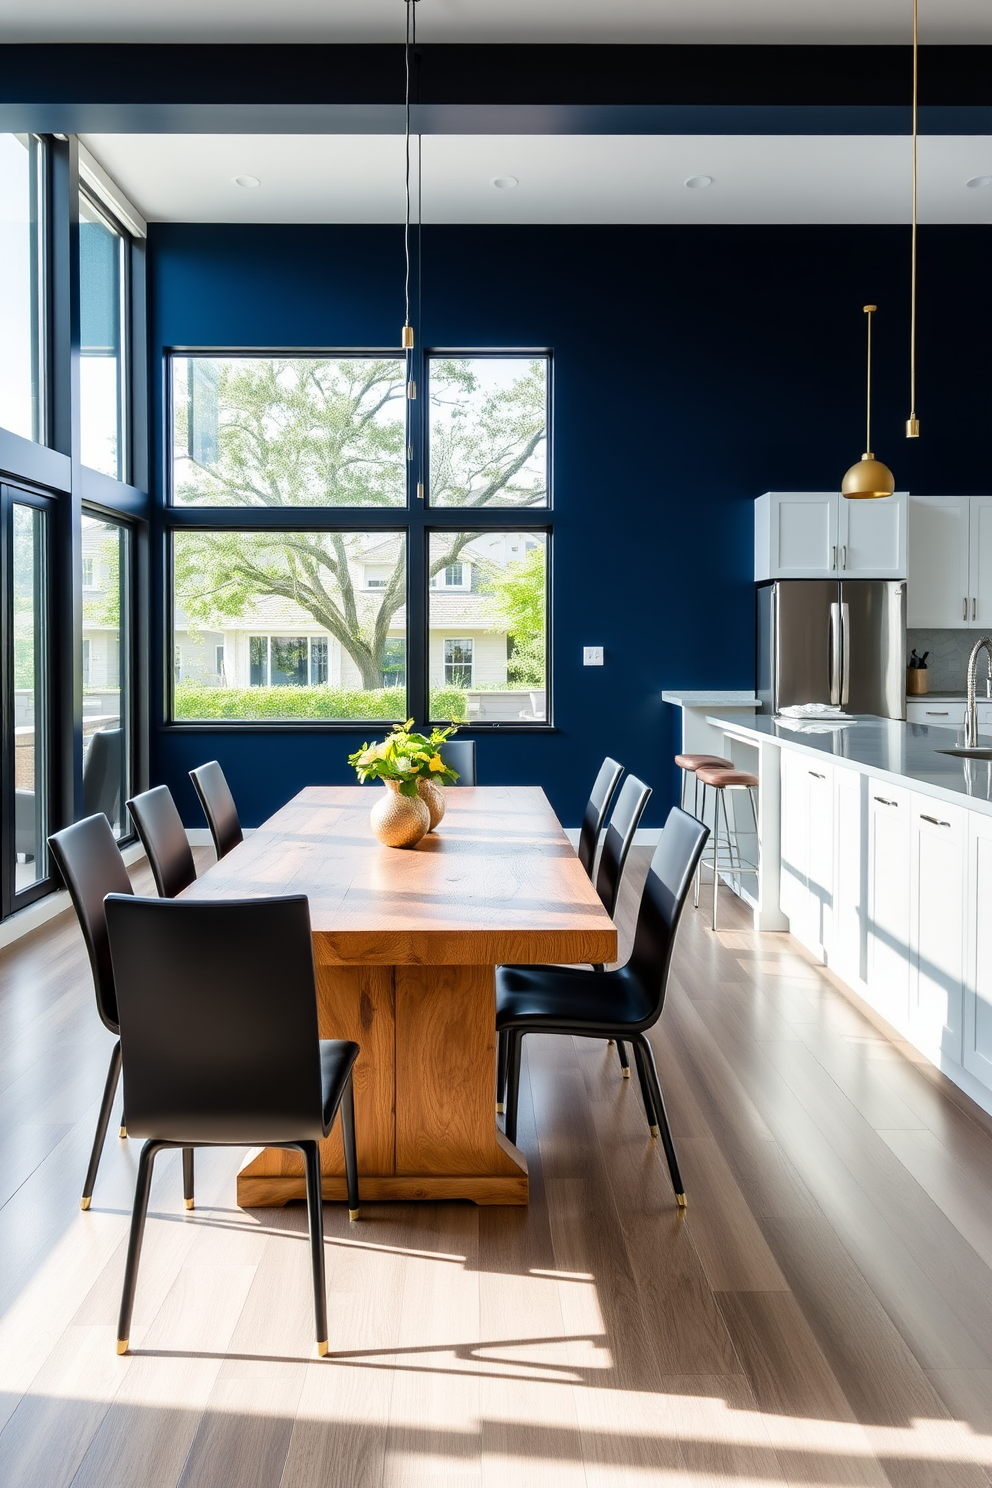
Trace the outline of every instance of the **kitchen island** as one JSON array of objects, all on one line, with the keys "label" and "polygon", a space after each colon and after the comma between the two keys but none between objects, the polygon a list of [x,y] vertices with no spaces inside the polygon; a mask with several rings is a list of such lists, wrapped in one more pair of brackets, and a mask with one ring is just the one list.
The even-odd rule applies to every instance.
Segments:
[{"label": "kitchen island", "polygon": [[964,741],[958,730],[861,716],[839,727],[713,712],[707,720],[737,752],[750,753],[760,778],[762,841],[759,928],[787,928],[871,1007],[981,1105],[992,1113],[992,761],[943,754]]}]

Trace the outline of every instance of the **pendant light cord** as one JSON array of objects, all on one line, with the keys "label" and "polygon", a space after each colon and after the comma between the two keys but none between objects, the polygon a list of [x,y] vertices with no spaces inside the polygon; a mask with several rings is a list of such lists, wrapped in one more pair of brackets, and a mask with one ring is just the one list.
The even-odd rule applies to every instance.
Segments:
[{"label": "pendant light cord", "polygon": [[411,27],[415,27],[414,10],[416,0],[405,0],[406,8],[405,71],[405,217],[404,240],[405,268],[405,325],[410,325],[410,276],[411,272],[410,239],[411,200],[410,183],[411,105],[410,101],[411,83],[411,48],[412,44]]},{"label": "pendant light cord", "polygon": [[868,319],[867,344],[867,388],[866,411],[866,442],[865,453],[866,457],[871,457],[872,450],[870,430],[871,414],[871,346],[872,314],[876,306],[864,306]]},{"label": "pendant light cord", "polygon": [[913,0],[913,91],[912,114],[912,226],[911,249],[911,334],[910,357],[910,416],[907,422],[907,437],[918,437],[919,431],[915,405],[916,365],[916,310],[917,288],[917,191],[918,107],[918,0]]}]

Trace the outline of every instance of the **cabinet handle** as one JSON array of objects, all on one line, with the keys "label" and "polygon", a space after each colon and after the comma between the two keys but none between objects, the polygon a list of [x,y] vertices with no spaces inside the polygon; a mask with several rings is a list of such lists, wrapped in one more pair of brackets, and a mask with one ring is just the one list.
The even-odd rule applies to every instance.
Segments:
[{"label": "cabinet handle", "polygon": [[972,600],[972,621],[976,620],[977,616],[977,599],[973,597]]},{"label": "cabinet handle", "polygon": [[898,801],[887,799],[875,795],[874,800],[880,804],[891,807],[898,807],[899,803]]},{"label": "cabinet handle", "polygon": [[847,546],[846,544],[842,546],[842,567],[845,571],[847,567]]},{"label": "cabinet handle", "polygon": [[825,775],[821,773],[811,770],[809,770],[808,773],[811,777],[822,780],[825,779]]},{"label": "cabinet handle", "polygon": [[964,599],[963,618],[966,622],[968,618],[968,600],[967,595]]},{"label": "cabinet handle", "polygon": [[920,819],[928,822],[934,825],[945,828],[950,828],[951,824],[947,821],[943,821],[925,813],[920,813]]},{"label": "cabinet handle", "polygon": [[948,710],[926,710],[926,716],[938,716],[945,717],[949,716]]}]

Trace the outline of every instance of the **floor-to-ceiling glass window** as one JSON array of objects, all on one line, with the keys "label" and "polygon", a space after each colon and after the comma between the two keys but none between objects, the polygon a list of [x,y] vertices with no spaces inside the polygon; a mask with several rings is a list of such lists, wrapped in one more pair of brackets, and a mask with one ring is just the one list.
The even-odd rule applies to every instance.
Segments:
[{"label": "floor-to-ceiling glass window", "polygon": [[42,891],[50,875],[46,839],[49,828],[50,736],[50,502],[6,486],[0,489],[0,547],[3,553],[3,617],[6,642],[3,735],[4,854],[2,899],[6,910],[22,906]]},{"label": "floor-to-ceiling glass window", "polygon": [[35,135],[0,133],[0,427],[40,443],[45,440],[44,357],[44,225],[42,217],[44,158],[44,145]]},{"label": "floor-to-ceiling glass window", "polygon": [[124,305],[126,292],[125,236],[112,218],[83,191],[79,199],[80,371],[80,427],[82,464],[121,481],[127,480],[126,349]]},{"label": "floor-to-ceiling glass window", "polygon": [[83,783],[83,815],[104,812],[119,837],[130,834],[124,803],[129,793],[131,641],[131,534],[128,526],[101,516],[84,513],[82,523],[81,561],[82,565]]}]

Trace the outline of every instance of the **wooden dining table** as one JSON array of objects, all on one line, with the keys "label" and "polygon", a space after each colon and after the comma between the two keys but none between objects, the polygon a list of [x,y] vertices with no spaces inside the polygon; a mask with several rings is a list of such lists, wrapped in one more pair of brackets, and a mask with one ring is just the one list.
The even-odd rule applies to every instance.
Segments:
[{"label": "wooden dining table", "polygon": [[[455,787],[446,792],[447,811],[438,829],[412,849],[385,848],[372,835],[368,816],[379,787],[314,786],[306,788],[184,892],[183,898],[206,900],[303,893],[309,897],[321,1038],[353,1039],[361,1048],[354,1075],[358,1156],[362,1197],[370,1201],[463,1199],[482,1204],[527,1204],[527,1160],[497,1127],[495,1116],[495,967],[508,963],[605,963],[617,958],[617,934],[542,790],[535,787]],[[305,1197],[302,1158],[284,1149],[265,1149],[240,1170],[237,1192],[241,1207],[277,1205]],[[323,1193],[328,1201],[346,1198],[339,1122],[322,1146]],[[279,987],[272,986],[273,1017],[278,1017]]]}]

